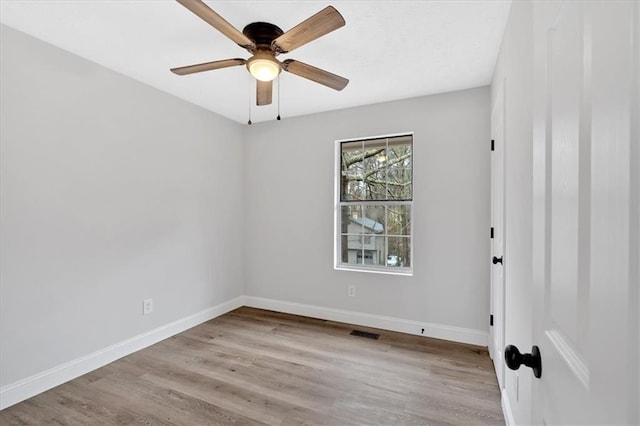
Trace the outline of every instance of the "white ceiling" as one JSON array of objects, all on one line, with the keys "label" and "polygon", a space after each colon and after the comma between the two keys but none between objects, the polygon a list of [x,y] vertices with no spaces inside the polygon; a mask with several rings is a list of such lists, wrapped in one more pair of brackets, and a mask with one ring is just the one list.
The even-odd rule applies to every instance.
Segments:
[{"label": "white ceiling", "polygon": [[[205,1],[209,6],[240,30],[249,22],[264,21],[278,25],[285,31],[328,5],[336,7],[346,20],[346,26],[279,58],[293,58],[348,78],[351,82],[341,93],[288,73],[281,75],[281,114],[283,118],[317,112],[482,86],[490,83],[511,1],[486,1],[253,1]],[[251,95],[251,115],[254,122],[273,120],[277,114],[277,91],[274,85],[274,103],[269,106],[255,107],[255,84],[244,67],[235,67],[186,76],[175,76],[168,68],[227,58],[249,58],[248,53],[174,0],[65,0],[0,0],[0,22],[128,76],[241,123],[247,123]]]}]

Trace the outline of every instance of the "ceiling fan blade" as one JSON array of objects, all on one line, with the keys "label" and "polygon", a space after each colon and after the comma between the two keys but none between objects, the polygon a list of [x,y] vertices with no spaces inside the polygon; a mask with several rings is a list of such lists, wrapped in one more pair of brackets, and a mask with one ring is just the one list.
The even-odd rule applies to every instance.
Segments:
[{"label": "ceiling fan blade", "polygon": [[277,38],[272,42],[272,46],[278,53],[286,53],[325,35],[345,25],[345,21],[341,14],[332,6],[329,6],[299,24]]},{"label": "ceiling fan blade", "polygon": [[233,41],[242,47],[252,51],[255,47],[255,43],[246,36],[213,10],[200,0],[177,0],[178,2]]},{"label": "ceiling fan blade", "polygon": [[243,65],[246,63],[246,60],[239,58],[235,58],[233,59],[229,59],[209,62],[180,67],[176,68],[172,68],[170,71],[178,75],[185,75],[229,67]]},{"label": "ceiling fan blade", "polygon": [[268,105],[272,103],[272,95],[273,81],[269,81],[265,82],[264,81],[256,80],[257,84],[256,104],[259,106],[264,105]]},{"label": "ceiling fan blade", "polygon": [[284,70],[299,76],[313,81],[331,88],[340,91],[349,83],[348,79],[318,68],[312,66],[296,60],[289,59],[282,62],[282,66]]}]

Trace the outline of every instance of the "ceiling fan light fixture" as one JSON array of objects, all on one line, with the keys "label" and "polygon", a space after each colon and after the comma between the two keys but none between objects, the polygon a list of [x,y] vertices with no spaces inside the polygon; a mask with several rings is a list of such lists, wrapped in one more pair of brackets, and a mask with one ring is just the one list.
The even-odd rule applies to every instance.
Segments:
[{"label": "ceiling fan light fixture", "polygon": [[247,67],[250,73],[258,80],[266,82],[274,80],[279,74],[281,70],[281,66],[274,59],[268,58],[257,58],[253,57],[247,64]]}]

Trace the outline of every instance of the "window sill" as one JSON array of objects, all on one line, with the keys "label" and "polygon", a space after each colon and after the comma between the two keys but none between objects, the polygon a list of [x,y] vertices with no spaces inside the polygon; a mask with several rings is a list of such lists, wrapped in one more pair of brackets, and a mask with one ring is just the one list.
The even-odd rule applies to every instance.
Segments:
[{"label": "window sill", "polygon": [[413,276],[413,270],[410,268],[390,268],[392,267],[384,268],[375,267],[353,266],[349,266],[341,264],[334,266],[335,271],[336,270],[342,271],[361,272],[379,274],[393,275],[400,276]]}]

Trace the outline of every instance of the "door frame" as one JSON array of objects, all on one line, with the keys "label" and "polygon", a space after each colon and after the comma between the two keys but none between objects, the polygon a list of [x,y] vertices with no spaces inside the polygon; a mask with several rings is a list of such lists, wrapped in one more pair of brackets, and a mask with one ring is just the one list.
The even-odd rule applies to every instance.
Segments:
[{"label": "door frame", "polygon": [[[501,156],[495,156],[496,151],[491,150],[491,226],[494,230],[494,235],[500,234],[502,238],[502,253],[495,253],[495,239],[491,238],[490,249],[491,257],[488,261],[495,255],[503,257],[501,281],[497,282],[494,278],[494,268],[499,267],[490,263],[490,312],[493,317],[493,326],[490,327],[489,352],[494,364],[499,387],[501,392],[505,386],[505,366],[503,352],[505,344],[505,326],[504,321],[506,310],[505,271],[506,241],[506,194],[505,169],[506,101],[506,78],[499,82],[496,99],[491,111],[491,138]],[[495,200],[498,195],[495,188],[497,167],[502,169],[502,193],[501,210],[502,222],[499,227],[496,221]],[[495,120],[499,117],[500,121]]]}]

